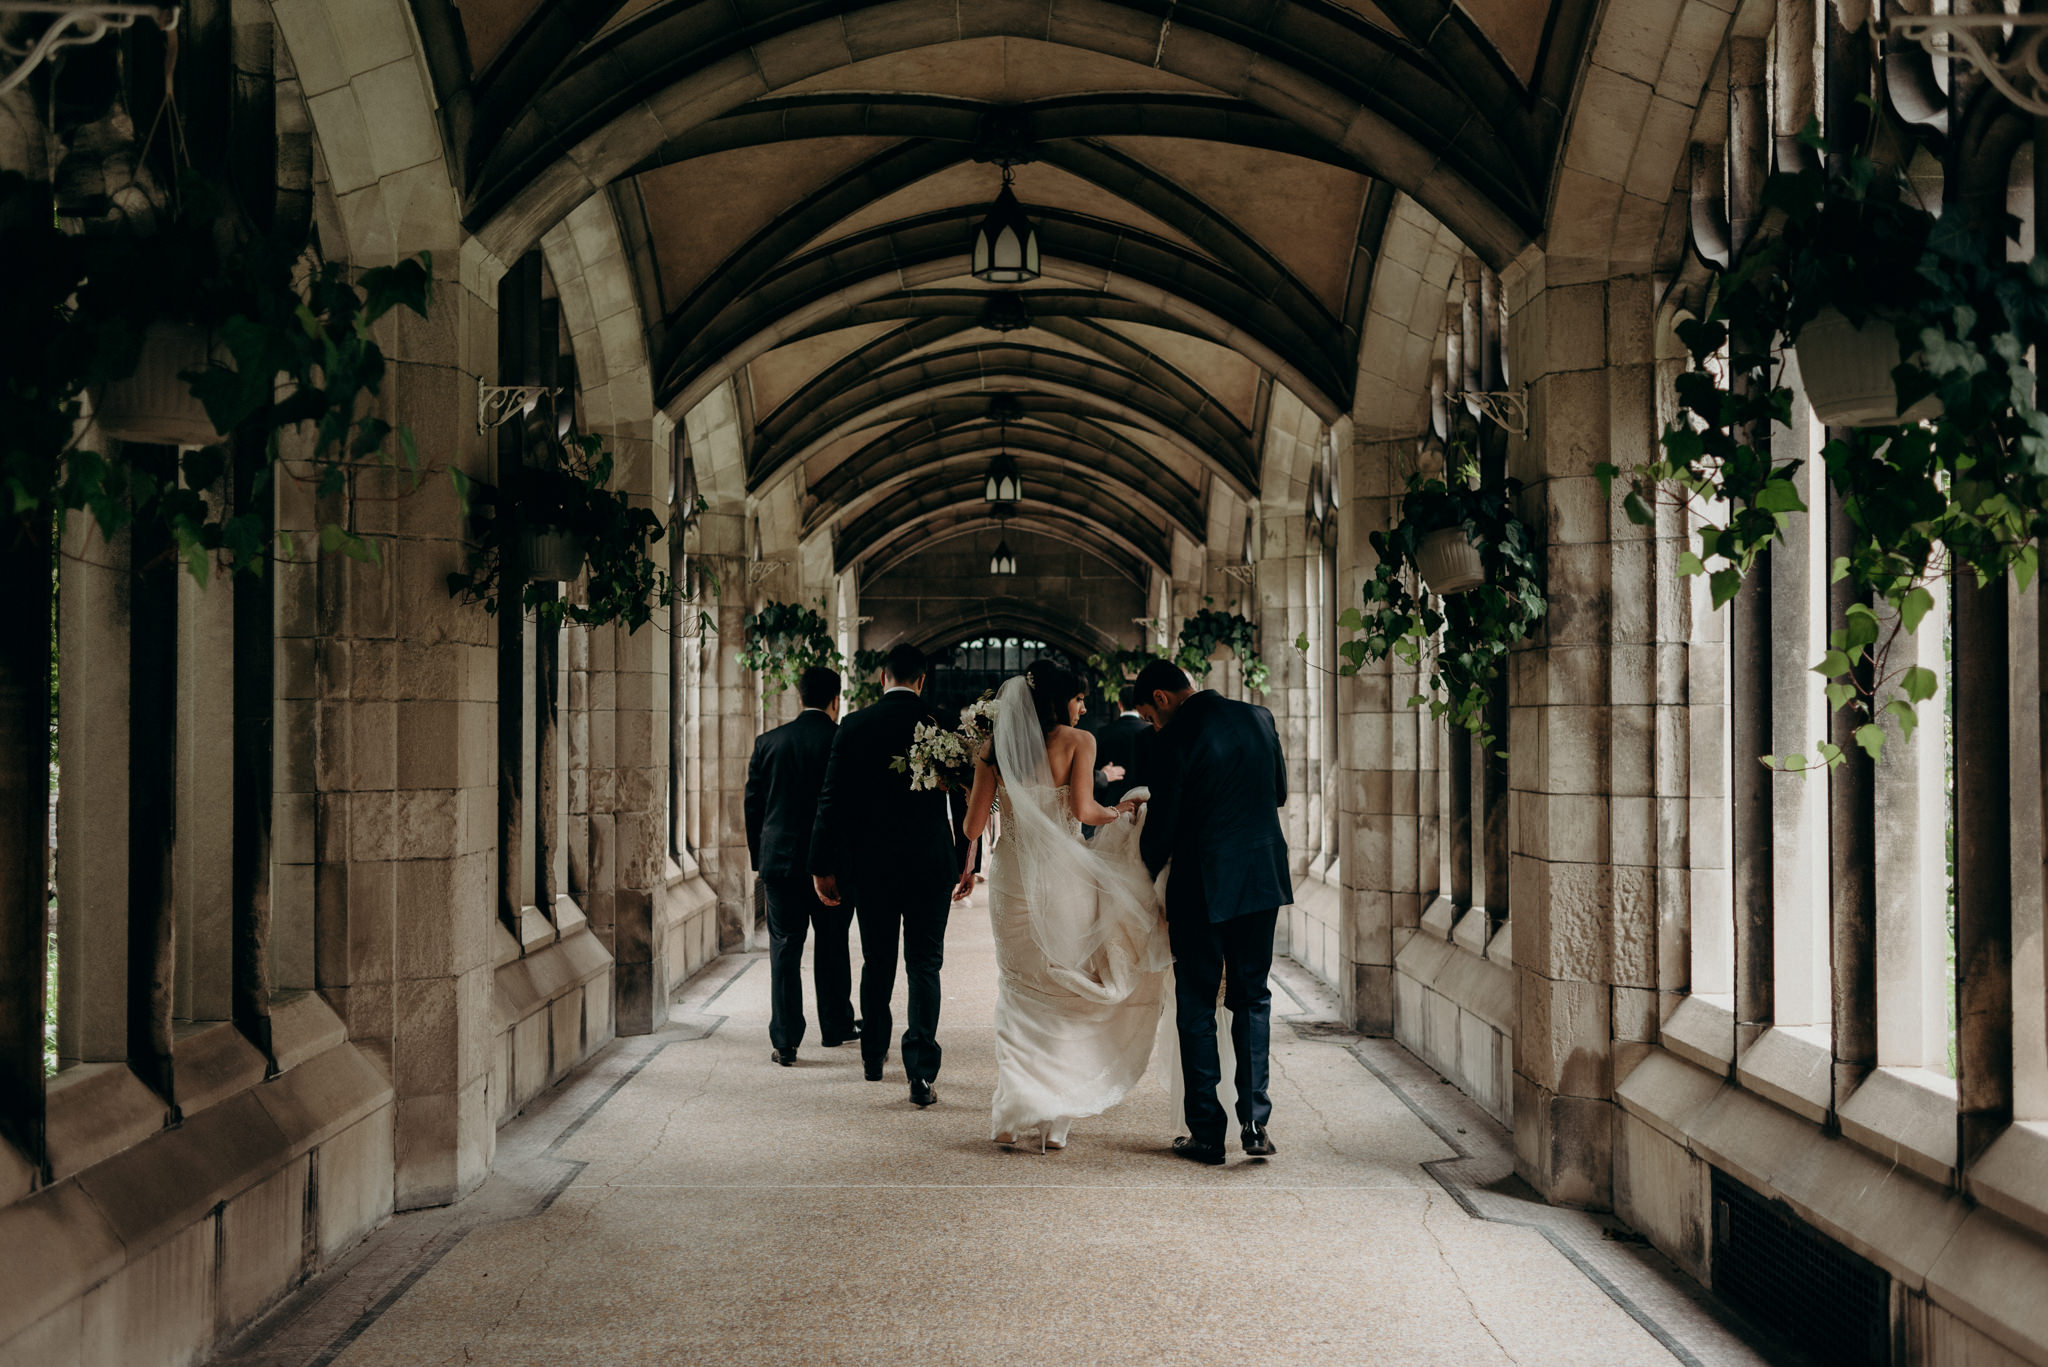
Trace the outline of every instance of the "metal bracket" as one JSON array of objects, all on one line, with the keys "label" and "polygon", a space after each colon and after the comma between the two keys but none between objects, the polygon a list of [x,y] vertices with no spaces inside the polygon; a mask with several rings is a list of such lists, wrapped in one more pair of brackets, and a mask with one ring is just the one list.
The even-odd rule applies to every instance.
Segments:
[{"label": "metal bracket", "polygon": [[1465,403],[1513,435],[1526,435],[1529,427],[1526,385],[1520,385],[1511,390],[1499,391],[1464,391],[1446,396],[1452,401]]},{"label": "metal bracket", "polygon": [[790,562],[782,559],[756,560],[748,562],[747,573],[748,582],[750,586],[758,585],[775,572],[787,567]]},{"label": "metal bracket", "polygon": [[152,19],[164,33],[173,31],[181,19],[181,7],[126,3],[61,3],[56,0],[0,0],[0,14],[47,14],[57,16],[46,31],[26,48],[0,42],[0,50],[19,58],[17,64],[0,79],[0,95],[16,89],[40,65],[61,48],[93,44],[110,32],[129,29],[139,17]]},{"label": "metal bracket", "polygon": [[[2036,116],[2048,115],[2048,68],[2043,61],[2044,42],[2048,42],[2048,12],[1885,16],[1881,0],[1874,4],[1870,22],[1872,34],[1879,39],[1890,37],[1916,43],[1930,55],[1960,61],[1982,74],[2018,110]],[[1994,50],[2004,42],[2007,28],[2013,29],[2011,54],[2001,59]]]},{"label": "metal bracket", "polygon": [[1255,585],[1257,569],[1255,564],[1232,564],[1221,567],[1223,574],[1249,588]]},{"label": "metal bracket", "polygon": [[477,427],[479,434],[484,434],[507,421],[516,414],[529,413],[542,397],[555,397],[563,392],[559,387],[479,385]]}]

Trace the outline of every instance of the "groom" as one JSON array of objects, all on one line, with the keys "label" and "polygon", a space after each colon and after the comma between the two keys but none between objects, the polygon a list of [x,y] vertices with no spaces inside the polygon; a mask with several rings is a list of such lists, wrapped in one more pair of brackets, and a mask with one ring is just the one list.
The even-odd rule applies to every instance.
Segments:
[{"label": "groom", "polygon": [[927,672],[926,656],[914,646],[902,644],[889,651],[882,669],[885,691],[881,701],[853,712],[838,726],[825,772],[811,841],[810,869],[819,900],[829,907],[852,901],[860,929],[863,960],[860,988],[862,1057],[867,1081],[880,1081],[893,1030],[891,1010],[900,935],[910,994],[902,1055],[912,1101],[922,1108],[934,1104],[941,1052],[935,1036],[940,1010],[940,971],[951,896],[962,877],[951,810],[944,790],[913,791],[908,775],[893,771],[890,760],[908,754],[919,723],[944,726],[921,699]]},{"label": "groom", "polygon": [[1272,715],[1266,708],[1224,698],[1212,690],[1195,691],[1184,673],[1169,661],[1155,660],[1143,669],[1135,683],[1139,709],[1159,732],[1145,776],[1153,791],[1140,851],[1154,877],[1171,861],[1166,897],[1169,937],[1174,958],[1177,1020],[1189,1134],[1174,1139],[1174,1153],[1212,1166],[1225,1163],[1226,1115],[1215,1094],[1221,1080],[1215,1013],[1219,984],[1230,1013],[1241,1146],[1247,1157],[1269,1157],[1277,1151],[1265,1128],[1270,1114],[1268,1055],[1271,993],[1268,983],[1278,909],[1293,902],[1288,853],[1276,810],[1286,802],[1285,764]]}]

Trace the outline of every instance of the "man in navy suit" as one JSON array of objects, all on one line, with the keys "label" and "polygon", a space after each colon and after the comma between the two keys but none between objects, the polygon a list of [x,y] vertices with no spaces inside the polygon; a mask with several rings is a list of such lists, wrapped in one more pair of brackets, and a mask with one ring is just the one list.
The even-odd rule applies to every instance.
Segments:
[{"label": "man in navy suit", "polygon": [[1140,851],[1154,876],[1171,861],[1166,897],[1169,936],[1175,962],[1176,1006],[1188,1134],[1173,1141],[1175,1154],[1214,1166],[1225,1162],[1226,1115],[1215,1093],[1221,1079],[1215,1012],[1219,984],[1232,1019],[1241,1142],[1246,1156],[1268,1157],[1276,1151],[1265,1127],[1270,1114],[1268,1051],[1271,995],[1268,981],[1279,907],[1292,904],[1291,871],[1277,810],[1286,803],[1285,762],[1270,711],[1194,688],[1179,667],[1161,659],[1146,666],[1136,682],[1139,708],[1159,731],[1144,777],[1153,791]]},{"label": "man in navy suit", "polygon": [[953,892],[973,886],[945,791],[913,791],[909,775],[894,771],[891,760],[907,755],[920,723],[946,728],[921,699],[928,666],[923,652],[905,643],[890,650],[883,667],[883,699],[850,715],[834,737],[810,845],[810,870],[819,900],[830,906],[852,903],[862,933],[863,963],[860,988],[862,1056],[867,1080],[880,1082],[893,1028],[890,1002],[897,970],[899,932],[910,997],[901,1054],[914,1104],[933,1105],[942,1051],[936,1039],[944,938]]},{"label": "man in navy suit", "polygon": [[811,835],[840,709],[841,679],[836,671],[823,667],[806,670],[798,687],[804,708],[796,719],[757,738],[749,764],[744,804],[750,858],[766,889],[771,995],[770,1035],[774,1062],[792,1066],[806,1028],[800,968],[807,930],[816,927],[813,972],[823,1045],[831,1048],[861,1034],[851,1004],[851,975],[848,939],[852,909],[819,901],[808,871]]},{"label": "man in navy suit", "polygon": [[1119,691],[1119,716],[1103,724],[1096,732],[1098,745],[1096,793],[1097,801],[1105,807],[1115,807],[1130,788],[1146,785],[1142,762],[1153,735],[1152,726],[1137,709],[1137,694],[1134,686],[1126,686]]}]

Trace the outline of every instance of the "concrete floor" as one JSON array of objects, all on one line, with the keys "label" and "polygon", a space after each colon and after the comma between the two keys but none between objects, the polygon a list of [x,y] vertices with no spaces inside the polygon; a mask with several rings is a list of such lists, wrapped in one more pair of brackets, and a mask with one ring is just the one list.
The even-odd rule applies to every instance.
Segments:
[{"label": "concrete floor", "polygon": [[1078,1123],[1069,1150],[1045,1156],[999,1151],[986,1140],[993,1068],[994,961],[980,895],[955,911],[948,939],[940,1105],[913,1108],[894,1053],[884,1083],[864,1082],[856,1049],[807,1046],[791,1070],[768,1061],[766,961],[758,955],[723,958],[682,993],[669,1032],[620,1043],[505,1129],[492,1182],[460,1206],[399,1217],[344,1266],[301,1292],[218,1361],[243,1367],[710,1363],[1581,1364],[1762,1363],[1730,1325],[1651,1252],[1602,1238],[1602,1220],[1540,1207],[1505,1174],[1505,1133],[1394,1047],[1318,1026],[1314,987],[1284,963],[1278,973],[1302,999],[1277,993],[1273,1050],[1276,1159],[1221,1168],[1196,1168],[1165,1152],[1178,1127],[1155,1077],[1107,1116]]}]

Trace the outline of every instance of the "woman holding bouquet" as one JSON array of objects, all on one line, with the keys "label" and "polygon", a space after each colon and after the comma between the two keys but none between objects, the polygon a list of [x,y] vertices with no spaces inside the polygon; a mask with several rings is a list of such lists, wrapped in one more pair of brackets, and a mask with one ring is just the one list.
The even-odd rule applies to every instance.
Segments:
[{"label": "woman holding bouquet", "polygon": [[[1135,815],[1146,794],[1136,790],[1114,809],[1094,800],[1095,738],[1076,726],[1083,709],[1081,680],[1056,664],[1040,660],[999,692],[992,734],[979,747],[963,833],[971,842],[987,828],[992,807],[1001,807],[1001,829],[990,856],[990,908],[1000,971],[995,1019],[998,1075],[992,1110],[992,1137],[998,1144],[1063,1149],[1073,1120],[1101,1113],[1120,1100],[1145,1072],[1160,1019],[1163,975],[1171,963],[1159,900],[1139,853]],[[1081,840],[1082,826],[1105,828],[1092,844]]]}]

